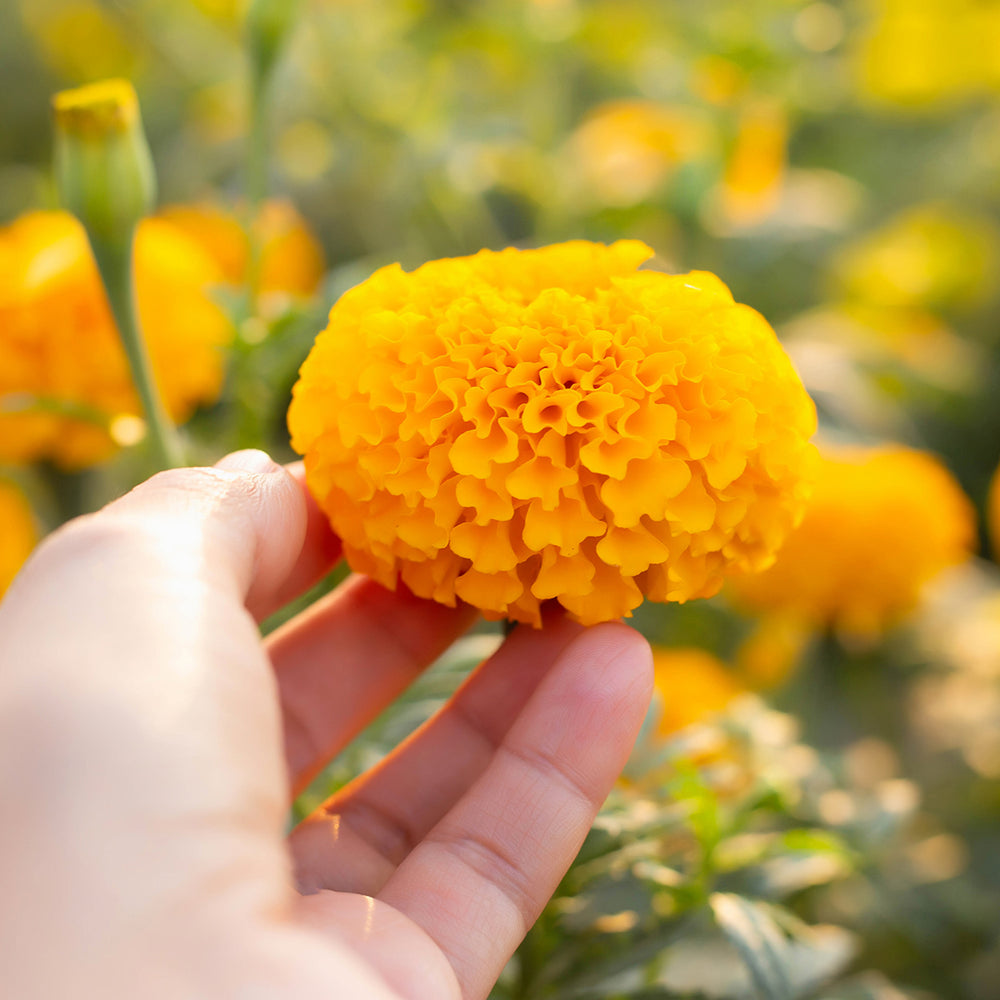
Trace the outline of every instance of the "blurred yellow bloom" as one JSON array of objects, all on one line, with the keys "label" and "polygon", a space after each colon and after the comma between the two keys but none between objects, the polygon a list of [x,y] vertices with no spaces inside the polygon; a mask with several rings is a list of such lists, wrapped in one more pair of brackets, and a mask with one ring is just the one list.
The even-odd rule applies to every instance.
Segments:
[{"label": "blurred yellow bloom", "polygon": [[[105,459],[116,449],[109,427],[115,415],[140,413],[127,364],[82,227],[72,216],[62,212],[33,212],[0,229],[0,381],[0,460],[21,462],[48,458],[66,467],[82,467]],[[139,311],[157,382],[172,419],[183,423],[197,406],[217,399],[223,380],[223,350],[233,333],[227,318],[209,296],[209,286],[220,283],[222,275],[210,257],[178,229],[160,218],[142,221],[136,236],[136,286]]]},{"label": "blurred yellow bloom", "polygon": [[707,54],[696,59],[692,67],[691,88],[695,95],[706,102],[719,105],[729,105],[745,91],[747,84],[747,73],[739,66],[731,60],[714,54]]},{"label": "blurred yellow bloom", "polygon": [[212,19],[228,23],[237,23],[243,15],[246,4],[245,0],[191,0],[195,7]]},{"label": "blurred yellow bloom", "polygon": [[734,145],[729,157],[718,194],[719,205],[723,218],[732,225],[739,227],[755,225],[771,214],[778,205],[785,175],[788,128],[785,113],[778,105],[770,102],[751,102],[741,114]]},{"label": "blurred yellow bloom", "polygon": [[654,647],[653,656],[656,703],[659,710],[657,733],[665,738],[689,726],[702,722],[707,718],[722,711],[738,696],[746,690],[720,660],[706,651],[695,647],[668,648]]},{"label": "blurred yellow bloom", "polygon": [[573,165],[580,173],[583,186],[603,202],[618,205],[634,204],[654,195],[679,165],[705,155],[711,143],[711,132],[705,120],[689,109],[669,106],[646,100],[635,99],[606,102],[593,109],[571,138],[569,149]]},{"label": "blurred yellow bloom", "polygon": [[10,481],[0,478],[0,553],[0,598],[2,596],[38,541],[38,530],[30,507],[23,493]]},{"label": "blurred yellow bloom", "polygon": [[735,665],[742,680],[755,691],[778,688],[794,673],[801,655],[812,636],[811,630],[798,619],[779,615],[773,615],[764,618],[750,634],[743,640],[735,654]]},{"label": "blurred yellow bloom", "polygon": [[384,268],[340,299],[301,370],[289,415],[293,447],[305,456],[308,483],[343,540],[350,565],[393,588],[399,576],[414,593],[452,605],[458,598],[496,616],[540,624],[540,602],[556,598],[579,622],[592,623],[628,614],[647,596],[656,601],[682,601],[716,592],[729,566],[764,567],[803,509],[813,454],[814,408],[766,321],[747,306],[736,304],[722,282],[704,271],[675,276],[637,268],[653,251],[635,240],[606,246],[578,241],[530,251],[508,250],[428,263],[408,275],[397,265]]},{"label": "blurred yellow bloom", "polygon": [[944,570],[968,559],[974,546],[975,514],[971,504],[946,468],[930,454],[897,446],[873,448],[823,448],[818,482],[802,522],[778,553],[776,563],[761,575],[733,577],[731,586],[738,603],[757,612],[778,613],[816,627],[829,627],[861,637],[875,637],[916,606],[924,585]]},{"label": "blurred yellow bloom", "polygon": [[969,99],[1000,84],[1000,70],[996,56],[1000,40],[1000,9],[996,3],[982,0],[868,0],[873,17],[867,31],[860,36],[855,55],[856,78],[861,93],[874,101],[918,109]]},{"label": "blurred yellow bloom", "polygon": [[37,42],[42,55],[51,68],[68,81],[82,82],[109,77],[133,76],[139,61],[135,41],[126,29],[124,21],[114,16],[104,4],[90,0],[21,0],[20,7],[24,23]]},{"label": "blurred yellow bloom", "polygon": [[833,262],[833,276],[840,292],[850,300],[880,306],[929,308],[974,305],[993,290],[995,273],[1000,262],[1000,249],[996,232],[988,222],[942,204],[931,203],[913,207],[896,216],[884,226],[842,249]]},{"label": "blurred yellow bloom", "polygon": [[[262,296],[279,296],[308,297],[315,293],[324,274],[325,262],[321,246],[293,205],[285,201],[269,201],[262,206],[253,224],[252,237],[259,245],[257,292]],[[227,283],[241,286],[248,278],[251,247],[251,236],[234,213],[213,204],[167,206],[159,214],[200,244],[221,269]]]},{"label": "blurred yellow bloom", "polygon": [[991,545],[996,559],[1000,562],[1000,467],[998,467],[991,480],[987,502],[987,526],[989,533]]}]

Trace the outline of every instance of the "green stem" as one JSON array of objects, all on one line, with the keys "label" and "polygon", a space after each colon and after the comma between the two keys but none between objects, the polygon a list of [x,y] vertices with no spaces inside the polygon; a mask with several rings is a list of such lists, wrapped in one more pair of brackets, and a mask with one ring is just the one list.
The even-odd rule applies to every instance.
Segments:
[{"label": "green stem", "polygon": [[125,349],[134,383],[140,398],[149,433],[150,444],[156,464],[160,469],[181,466],[184,462],[180,441],[175,429],[168,417],[155,383],[147,350],[139,328],[134,292],[132,263],[134,232],[123,242],[105,242],[91,237],[92,247],[122,344]]},{"label": "green stem", "polygon": [[250,117],[247,152],[246,195],[248,206],[248,214],[251,219],[255,218],[258,209],[267,196],[268,178],[268,131],[267,122],[269,105],[267,80],[255,69],[251,69],[249,92],[249,113]]}]

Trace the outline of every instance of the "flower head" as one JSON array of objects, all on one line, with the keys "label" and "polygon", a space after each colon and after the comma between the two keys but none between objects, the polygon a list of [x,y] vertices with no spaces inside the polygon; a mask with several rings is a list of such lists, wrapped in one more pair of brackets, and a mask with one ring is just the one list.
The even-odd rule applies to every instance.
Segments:
[{"label": "flower head", "polygon": [[816,412],[769,325],[751,308],[736,303],[718,278],[703,272],[673,276],[637,268],[652,252],[636,240],[606,246],[579,241],[529,251],[507,250],[431,262],[408,274],[397,265],[385,267],[341,298],[301,370],[289,415],[293,446],[305,456],[308,483],[342,539],[350,565],[392,588],[399,577],[414,593],[449,604],[461,599],[493,616],[540,624],[540,602],[556,598],[579,622],[592,623],[628,614],[644,599],[679,601],[715,593],[728,566],[764,567],[797,518],[805,500]]},{"label": "flower head", "polygon": [[895,622],[916,606],[924,585],[946,568],[964,561],[972,551],[976,518],[971,504],[946,468],[930,454],[897,446],[871,448],[825,448],[814,493],[802,521],[779,552],[775,565],[761,575],[733,577],[732,586],[737,602],[755,611],[783,614],[817,627],[832,627],[850,634],[873,637]]},{"label": "flower head", "polygon": [[990,483],[986,506],[986,516],[990,542],[995,559],[1000,562],[1000,465],[994,472]]},{"label": "flower head", "polygon": [[27,500],[22,492],[10,481],[0,477],[0,523],[3,527],[0,533],[0,598],[4,594],[37,542],[38,530]]},{"label": "flower head", "polygon": [[[85,466],[106,458],[116,447],[108,429],[112,417],[140,412],[126,361],[82,226],[66,212],[33,212],[0,229],[0,369],[0,459],[17,462],[47,458],[67,467]],[[198,405],[217,399],[224,378],[222,349],[231,338],[230,323],[208,293],[222,278],[215,264],[199,247],[168,222],[153,218],[139,224],[136,240],[136,287],[139,311],[155,374],[166,405],[174,420],[184,421]]]},{"label": "flower head", "polygon": [[256,291],[263,296],[311,296],[317,289],[326,268],[322,248],[292,204],[286,201],[272,200],[261,205],[252,224],[253,232],[249,235],[235,214],[212,204],[172,205],[161,210],[160,215],[198,242],[222,270],[227,284],[239,285],[247,280],[251,253],[251,235],[258,245],[260,256],[255,277]]},{"label": "flower head", "polygon": [[992,293],[993,279],[1000,256],[997,234],[989,222],[944,204],[925,203],[910,208],[894,217],[885,225],[846,246],[834,259],[833,276],[840,293],[849,301],[879,307],[939,309],[977,306]]},{"label": "flower head", "polygon": [[784,110],[776,104],[750,102],[741,114],[737,132],[717,196],[717,207],[725,223],[738,228],[756,225],[769,216],[778,205],[785,176],[788,127]]},{"label": "flower head", "polygon": [[1000,81],[995,54],[1000,28],[1000,16],[994,3],[955,3],[949,0],[874,0],[869,5],[874,16],[867,31],[859,32],[854,57],[856,79],[862,95],[875,103],[895,105],[913,110],[934,109],[965,101],[996,90]]},{"label": "flower head", "polygon": [[573,168],[579,172],[585,189],[609,204],[622,205],[635,204],[653,195],[677,168],[687,162],[704,157],[710,148],[712,137],[707,123],[687,109],[641,100],[607,101],[593,109],[573,135],[570,144]]}]

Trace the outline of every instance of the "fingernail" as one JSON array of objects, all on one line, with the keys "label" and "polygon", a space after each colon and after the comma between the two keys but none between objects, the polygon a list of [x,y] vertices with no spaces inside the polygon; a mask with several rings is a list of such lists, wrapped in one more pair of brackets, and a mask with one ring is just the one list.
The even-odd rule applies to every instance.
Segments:
[{"label": "fingernail", "polygon": [[279,471],[281,467],[263,451],[258,449],[245,449],[225,456],[215,464],[215,468],[226,471],[264,474]]}]

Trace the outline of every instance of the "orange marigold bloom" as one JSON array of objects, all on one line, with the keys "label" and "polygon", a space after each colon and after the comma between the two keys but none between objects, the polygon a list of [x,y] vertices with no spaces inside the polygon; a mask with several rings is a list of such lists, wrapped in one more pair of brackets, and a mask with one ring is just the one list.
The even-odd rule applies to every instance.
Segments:
[{"label": "orange marigold bloom", "polygon": [[736,226],[753,226],[769,216],[778,204],[786,170],[788,127],[784,110],[776,104],[762,103],[749,105],[742,113],[736,137],[719,191],[719,202],[724,218]]},{"label": "orange marigold bloom", "polygon": [[29,504],[23,493],[10,481],[0,478],[0,557],[0,597],[5,592],[38,541],[38,530]]},{"label": "orange marigold bloom", "polygon": [[990,483],[986,506],[987,527],[989,531],[989,539],[995,559],[1000,563],[1000,466],[995,471]]},{"label": "orange marigold bloom", "polygon": [[701,722],[711,716],[721,712],[737,697],[747,690],[717,657],[702,649],[693,647],[666,648],[653,647],[653,656],[656,702],[659,712],[656,725],[658,734],[666,738],[687,727]]},{"label": "orange marigold bloom", "polygon": [[[260,245],[257,282],[257,293],[267,296],[276,294],[307,297],[316,292],[325,270],[323,249],[291,202],[274,200],[262,205],[253,223],[253,237]],[[159,214],[186,232],[217,262],[229,284],[238,285],[246,281],[250,255],[250,236],[235,214],[212,204],[167,206]]]},{"label": "orange marigold bloom", "polygon": [[[19,462],[48,458],[66,467],[81,467],[106,459],[116,448],[108,429],[111,417],[141,412],[127,363],[82,226],[66,212],[32,212],[0,230],[0,388],[0,460]],[[141,222],[136,237],[136,288],[139,312],[154,371],[165,405],[175,421],[184,422],[198,405],[216,400],[223,381],[223,349],[233,334],[225,314],[209,297],[209,287],[222,279],[216,265],[188,237],[161,218]]]},{"label": "orange marigold bloom", "polygon": [[897,621],[916,605],[924,585],[945,569],[968,559],[974,543],[975,517],[973,507],[947,469],[932,455],[896,445],[871,448],[824,448],[816,487],[801,524],[781,549],[773,567],[758,576],[737,576],[731,581],[737,601],[752,610],[781,613],[817,627],[831,627],[852,635],[873,637]]},{"label": "orange marigold bloom", "polygon": [[635,240],[607,246],[578,241],[535,250],[514,249],[428,263],[408,275],[397,265],[385,267],[341,298],[301,370],[289,415],[293,446],[305,456],[308,483],[343,540],[349,564],[391,588],[400,579],[416,594],[450,604],[461,598],[487,614],[540,625],[540,602],[556,598],[576,620],[588,624],[629,614],[643,600],[682,601],[716,592],[729,565],[763,568],[797,519],[805,499],[816,411],[766,321],[748,306],[736,304],[720,280],[704,271],[675,276],[637,268],[653,251]]},{"label": "orange marigold bloom", "polygon": [[680,165],[706,156],[710,150],[713,138],[707,122],[689,109],[644,100],[634,99],[604,102],[593,108],[571,138],[569,149],[585,187],[610,204],[631,205],[651,196]]}]

